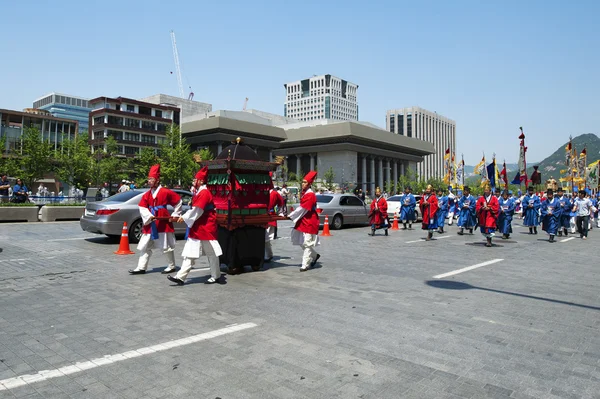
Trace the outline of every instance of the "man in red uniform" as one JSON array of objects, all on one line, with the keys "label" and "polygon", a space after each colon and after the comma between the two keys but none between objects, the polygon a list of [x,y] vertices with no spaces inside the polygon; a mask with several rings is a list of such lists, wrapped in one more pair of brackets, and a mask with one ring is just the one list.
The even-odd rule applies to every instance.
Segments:
[{"label": "man in red uniform", "polygon": [[306,272],[309,268],[314,267],[320,256],[315,249],[319,242],[318,232],[319,228],[319,218],[316,211],[317,203],[316,196],[310,188],[317,175],[317,171],[310,171],[304,178],[302,182],[302,189],[299,206],[287,216],[296,224],[291,235],[292,244],[302,246],[304,251],[301,272]]},{"label": "man in red uniform", "polygon": [[376,229],[385,228],[385,236],[388,236],[388,230],[389,224],[387,218],[388,218],[387,209],[388,207],[386,199],[382,195],[381,190],[378,186],[375,191],[375,197],[370,206],[370,215],[369,213],[371,228],[371,236],[374,236]]},{"label": "man in red uniform", "polygon": [[[271,244],[271,241],[275,239],[275,234],[277,227],[277,221],[275,220],[268,223],[268,226],[265,232],[265,255],[264,262],[267,263],[271,262],[273,258],[273,252]],[[278,212],[282,215],[284,204],[283,198],[275,189],[271,188],[270,193],[268,208],[268,214],[271,215],[276,216]]]},{"label": "man in red uniform", "polygon": [[497,220],[500,208],[498,200],[495,196],[491,194],[491,190],[489,185],[484,186],[484,195],[478,198],[476,205],[476,213],[478,220],[478,225],[480,226],[481,232],[486,238],[486,247],[492,247],[492,238],[497,227]]},{"label": "man in red uniform", "polygon": [[221,276],[219,258],[222,254],[222,250],[218,242],[217,231],[217,220],[215,208],[212,195],[206,186],[208,171],[208,167],[204,166],[196,175],[193,181],[193,185],[196,189],[196,193],[192,200],[192,208],[179,218],[177,222],[185,222],[188,227],[187,239],[182,254],[183,259],[182,267],[175,277],[170,275],[166,277],[171,281],[179,285],[183,285],[196,260],[203,254],[207,255],[211,276],[205,283],[212,284],[217,282]]},{"label": "man in red uniform", "polygon": [[430,241],[433,236],[433,232],[438,228],[437,217],[436,213],[437,213],[439,207],[438,200],[434,192],[432,185],[428,185],[423,196],[421,198],[420,202],[420,206],[422,217],[422,229],[428,231],[426,241]]},{"label": "man in red uniform", "polygon": [[[144,274],[147,270],[149,261],[152,254],[152,249],[157,248],[162,249],[169,262],[167,268],[161,273],[166,274],[176,271],[174,252],[176,240],[174,234],[174,228],[172,222],[167,218],[180,216],[182,204],[181,198],[173,191],[160,185],[160,165],[151,166],[148,177],[148,184],[150,188],[142,197],[139,204],[139,209],[143,224],[142,231],[142,236],[137,247],[141,254],[136,269],[128,271],[131,274]],[[167,209],[167,205],[171,205],[174,209],[172,216]]]}]

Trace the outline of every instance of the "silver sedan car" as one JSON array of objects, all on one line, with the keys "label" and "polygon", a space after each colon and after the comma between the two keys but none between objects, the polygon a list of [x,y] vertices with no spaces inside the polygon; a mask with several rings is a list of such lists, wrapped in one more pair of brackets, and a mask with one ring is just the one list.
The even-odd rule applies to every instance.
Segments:
[{"label": "silver sedan car", "polygon": [[324,226],[325,216],[328,216],[330,229],[339,230],[345,225],[364,225],[369,223],[368,215],[370,208],[363,201],[353,194],[317,194],[317,211],[319,214],[320,226]]},{"label": "silver sedan car", "polygon": [[[388,210],[388,216],[391,222],[393,221],[395,212],[400,219],[401,211],[402,199],[402,195],[395,195],[387,198]],[[416,204],[415,209],[415,213],[414,220],[419,221],[422,219],[421,215],[421,211],[419,205],[421,197],[420,195],[415,195]]]},{"label": "silver sedan car", "polygon": [[[84,213],[80,220],[80,226],[85,231],[98,234],[104,234],[110,237],[117,237],[121,236],[124,222],[127,222],[128,230],[128,235],[130,243],[137,243],[141,237],[142,231],[142,220],[139,211],[138,205],[142,196],[148,189],[135,189],[114,195],[98,202],[87,202]],[[188,210],[192,194],[185,190],[173,189],[182,198],[183,206],[182,212]],[[186,226],[183,222],[174,224],[176,234],[185,234]],[[169,213],[173,211],[172,207],[168,206]]]}]

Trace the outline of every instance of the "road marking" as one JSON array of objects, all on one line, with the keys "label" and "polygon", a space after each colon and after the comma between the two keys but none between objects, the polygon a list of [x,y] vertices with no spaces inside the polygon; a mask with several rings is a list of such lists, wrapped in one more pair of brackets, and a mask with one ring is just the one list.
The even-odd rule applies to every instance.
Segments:
[{"label": "road marking", "polygon": [[560,241],[561,242],[565,242],[575,239],[575,237],[568,237],[570,238],[566,238]]},{"label": "road marking", "polygon": [[48,242],[63,241],[78,240],[90,238],[94,238],[94,236],[89,236],[85,237],[80,237],[70,238],[56,239],[52,239],[46,241]]},{"label": "road marking", "polygon": [[[409,241],[404,243],[410,244],[411,243],[424,242],[427,240],[423,239],[418,239],[420,240]],[[448,236],[444,236],[432,239],[432,241],[438,240],[441,239],[450,238],[453,236],[446,235]]]},{"label": "road marking", "polygon": [[439,279],[451,276],[482,267],[503,261],[503,259],[494,259],[489,261],[488,261],[471,266],[460,269],[446,273],[434,276],[432,277],[435,279]]},{"label": "road marking", "polygon": [[52,370],[43,370],[31,375],[23,375],[2,380],[0,380],[0,391],[17,388],[23,386],[36,382],[43,381],[76,373],[101,366],[114,363],[148,354],[207,340],[220,336],[259,326],[254,323],[245,323],[243,324],[233,324],[217,330],[155,345],[125,352],[119,354],[107,355],[87,361],[77,363]]}]

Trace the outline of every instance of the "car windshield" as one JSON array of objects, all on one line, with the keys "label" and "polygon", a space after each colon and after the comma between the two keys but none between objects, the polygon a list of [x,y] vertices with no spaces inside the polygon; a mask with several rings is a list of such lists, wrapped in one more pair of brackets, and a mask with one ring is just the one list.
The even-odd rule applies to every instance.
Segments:
[{"label": "car windshield", "polygon": [[398,201],[398,202],[402,201],[402,200],[401,196],[396,195],[391,197],[390,197],[386,200],[389,201]]},{"label": "car windshield", "polygon": [[329,203],[332,201],[333,197],[334,196],[326,195],[316,195],[317,203]]},{"label": "car windshield", "polygon": [[130,190],[120,193],[118,193],[103,200],[103,201],[110,202],[125,202],[143,193],[145,191],[134,190]]}]

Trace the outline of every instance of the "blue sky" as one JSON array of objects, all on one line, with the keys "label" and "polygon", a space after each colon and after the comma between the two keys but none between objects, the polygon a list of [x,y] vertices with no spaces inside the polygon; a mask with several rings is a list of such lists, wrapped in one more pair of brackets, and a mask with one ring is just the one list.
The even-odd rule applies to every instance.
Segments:
[{"label": "blue sky", "polygon": [[583,0],[570,2],[552,0],[508,1],[301,1],[297,2],[249,1],[63,1],[59,2],[23,0],[4,3],[0,28],[0,108],[19,109],[31,106],[34,99],[53,91],[86,97],[115,96],[139,98],[158,93],[178,95],[169,31],[175,30],[183,69],[184,86],[192,85],[196,100],[213,104],[213,109],[242,110],[245,96],[250,98],[248,107],[281,114],[285,95],[283,83],[327,72],[358,84],[360,119],[385,127],[385,110],[414,105],[433,111],[457,121],[458,154],[464,153],[466,163],[475,164],[484,152],[513,163],[518,157],[519,125],[526,130],[529,160],[542,160],[572,135],[599,133],[600,117],[599,105],[600,29],[596,19],[600,12],[600,2]]}]

